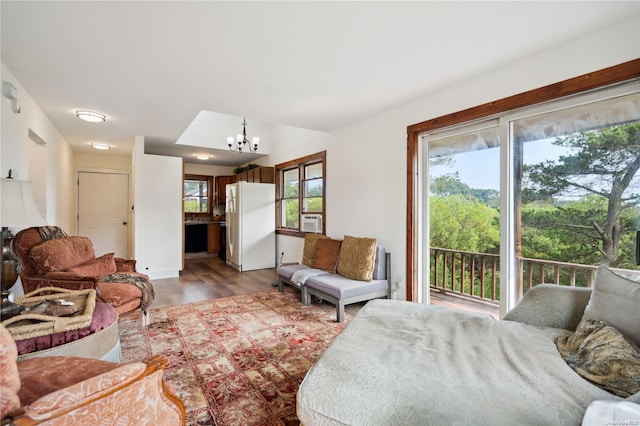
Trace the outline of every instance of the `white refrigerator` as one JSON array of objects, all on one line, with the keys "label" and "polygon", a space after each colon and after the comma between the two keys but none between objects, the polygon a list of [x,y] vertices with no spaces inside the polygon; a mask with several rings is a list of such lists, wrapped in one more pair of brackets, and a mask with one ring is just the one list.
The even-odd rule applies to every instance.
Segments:
[{"label": "white refrigerator", "polygon": [[226,228],[227,232],[226,251],[226,264],[239,271],[245,271],[270,268],[274,268],[276,264],[275,200],[275,185],[266,183],[237,182],[233,184],[226,184]]}]

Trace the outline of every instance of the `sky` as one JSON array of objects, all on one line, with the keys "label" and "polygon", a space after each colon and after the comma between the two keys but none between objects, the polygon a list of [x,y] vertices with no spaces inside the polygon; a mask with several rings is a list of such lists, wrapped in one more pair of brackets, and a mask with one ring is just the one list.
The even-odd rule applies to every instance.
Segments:
[{"label": "sky", "polygon": [[[498,147],[457,154],[456,153],[453,164],[431,167],[430,174],[433,177],[458,172],[460,181],[475,189],[493,189],[499,191],[500,180],[499,176],[500,172],[500,153]],[[524,154],[524,164],[536,164],[548,160],[556,160],[560,156],[569,152],[567,148],[551,145],[555,138],[548,139],[525,143]]]}]

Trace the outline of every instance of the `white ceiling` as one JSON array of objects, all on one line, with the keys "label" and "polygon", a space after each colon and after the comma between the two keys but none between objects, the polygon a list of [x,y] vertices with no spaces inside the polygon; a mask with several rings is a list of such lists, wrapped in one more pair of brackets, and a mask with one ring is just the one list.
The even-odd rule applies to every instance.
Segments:
[{"label": "white ceiling", "polygon": [[[331,2],[97,1],[1,1],[1,59],[76,151],[88,150],[88,141],[97,140],[114,144],[116,153],[130,152],[133,135],[143,135],[150,144],[146,151],[190,157],[197,149],[174,144],[202,110],[243,117],[261,122],[328,131],[416,99],[464,80],[634,15],[640,16],[640,2],[589,1],[585,2],[396,2]],[[76,109],[89,109],[107,114],[107,123],[87,124],[73,116]],[[235,155],[233,160],[219,159],[220,164],[241,163],[248,157]],[[194,141],[194,145],[206,146],[206,141]]]}]

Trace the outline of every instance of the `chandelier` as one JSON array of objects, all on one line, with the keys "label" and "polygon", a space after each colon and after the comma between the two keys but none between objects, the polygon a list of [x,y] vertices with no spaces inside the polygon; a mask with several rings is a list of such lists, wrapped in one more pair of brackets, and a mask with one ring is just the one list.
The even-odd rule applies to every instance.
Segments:
[{"label": "chandelier", "polygon": [[259,142],[259,137],[253,137],[251,144],[248,140],[246,134],[246,128],[247,124],[246,122],[246,118],[243,118],[243,130],[242,134],[238,134],[235,139],[231,136],[227,137],[227,141],[229,150],[234,151],[242,152],[244,146],[248,144],[249,151],[252,153],[256,153],[258,148]]}]

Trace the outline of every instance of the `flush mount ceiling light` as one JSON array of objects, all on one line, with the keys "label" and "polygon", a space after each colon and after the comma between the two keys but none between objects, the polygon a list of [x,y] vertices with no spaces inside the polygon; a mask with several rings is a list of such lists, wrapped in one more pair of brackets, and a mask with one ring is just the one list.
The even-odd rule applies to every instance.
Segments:
[{"label": "flush mount ceiling light", "polygon": [[206,160],[210,159],[210,155],[208,154],[196,154],[195,157],[200,160]]},{"label": "flush mount ceiling light", "polygon": [[106,120],[106,116],[103,114],[91,111],[85,110],[79,110],[75,112],[75,113],[77,117],[88,122],[96,123],[100,122],[104,122]]},{"label": "flush mount ceiling light", "polygon": [[259,143],[259,137],[253,137],[251,144],[248,140],[246,134],[246,128],[247,124],[246,122],[246,118],[244,118],[242,123],[243,127],[243,133],[237,135],[235,140],[231,136],[227,138],[228,147],[232,151],[237,151],[241,153],[244,146],[245,145],[249,144],[249,151],[252,153],[256,153]]},{"label": "flush mount ceiling light", "polygon": [[108,144],[109,143],[97,142],[90,142],[91,147],[95,149],[102,150],[108,150],[112,148],[112,145]]}]

